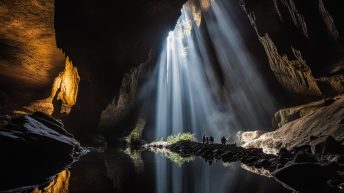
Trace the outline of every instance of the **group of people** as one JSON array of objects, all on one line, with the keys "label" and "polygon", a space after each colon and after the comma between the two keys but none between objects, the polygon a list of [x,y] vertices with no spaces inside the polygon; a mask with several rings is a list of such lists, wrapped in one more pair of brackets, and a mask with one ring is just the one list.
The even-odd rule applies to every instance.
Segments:
[{"label": "group of people", "polygon": [[204,134],[202,138],[203,145],[204,144],[213,144],[214,143],[214,139],[213,136],[211,136],[209,137]]},{"label": "group of people", "polygon": [[[214,138],[213,136],[209,136],[209,137],[204,134],[202,138],[203,145],[204,144],[214,144]],[[226,145],[228,140],[227,141],[227,137],[226,139],[224,135],[222,138],[221,136],[221,143],[222,145]]]}]

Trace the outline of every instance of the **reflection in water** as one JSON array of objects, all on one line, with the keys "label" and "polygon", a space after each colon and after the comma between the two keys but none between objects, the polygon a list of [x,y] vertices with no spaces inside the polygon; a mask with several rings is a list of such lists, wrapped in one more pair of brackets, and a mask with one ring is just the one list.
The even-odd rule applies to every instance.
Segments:
[{"label": "reflection in water", "polygon": [[136,172],[138,173],[142,173],[144,169],[144,163],[141,156],[141,150],[131,148],[129,145],[124,151],[123,149],[123,153],[124,153],[129,156],[135,167]]},{"label": "reflection in water", "polygon": [[69,182],[71,174],[71,172],[67,169],[57,174],[54,180],[51,181],[47,186],[40,188],[41,187],[37,187],[31,192],[34,193],[68,193],[69,191]]},{"label": "reflection in water", "polygon": [[170,162],[165,158],[161,156],[157,156],[156,159],[157,168],[162,170],[156,171],[161,174],[157,179],[156,186],[157,186],[156,193],[231,193],[235,193],[239,192],[244,193],[248,193],[257,192],[262,193],[289,192],[284,189],[271,178],[263,177],[249,172],[242,169],[240,164],[236,162],[228,164],[221,161],[217,161],[209,162],[199,158],[195,158],[193,162],[188,163],[181,166]]},{"label": "reflection in water", "polygon": [[185,163],[191,162],[195,160],[194,156],[187,157],[183,157],[181,156],[177,153],[173,152],[168,149],[164,148],[158,148],[150,147],[149,150],[157,154],[157,156],[162,156],[167,158],[171,161],[178,165],[178,166],[182,166]]},{"label": "reflection in water", "polygon": [[272,177],[272,176],[269,171],[263,168],[257,168],[252,166],[248,166],[244,164],[241,164],[241,167],[244,169],[253,173],[267,177]]},{"label": "reflection in water", "polygon": [[[80,158],[78,162],[74,163],[69,170],[65,170],[59,173],[56,178],[45,187],[35,189],[32,193],[97,193],[101,192],[108,193],[132,193],[136,192],[145,193],[170,193],[174,192],[183,193],[250,193],[254,192],[265,193],[280,193],[289,192],[271,178],[267,178],[256,174],[251,173],[241,168],[239,163],[226,163],[213,161],[211,165],[200,158],[195,158],[181,165],[177,164],[161,154],[153,153],[149,151],[143,151],[139,153],[144,163],[142,172],[135,169],[135,165],[128,155],[124,154],[122,150],[112,149],[108,149],[104,152],[92,152]],[[155,174],[157,166],[161,166],[161,177],[159,180]]]}]

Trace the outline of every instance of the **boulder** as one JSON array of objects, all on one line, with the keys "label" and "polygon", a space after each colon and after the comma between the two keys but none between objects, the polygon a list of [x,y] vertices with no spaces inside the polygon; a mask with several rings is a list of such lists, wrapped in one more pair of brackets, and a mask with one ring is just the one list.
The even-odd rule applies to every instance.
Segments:
[{"label": "boulder", "polygon": [[40,113],[38,113],[31,115],[27,115],[14,119],[8,124],[0,128],[0,151],[1,155],[0,164],[0,174],[2,181],[0,187],[0,191],[17,189],[21,191],[23,187],[32,187],[32,185],[39,185],[48,181],[50,177],[55,175],[69,165],[76,159],[85,152],[78,141],[73,138],[63,127],[63,124],[48,115]]}]

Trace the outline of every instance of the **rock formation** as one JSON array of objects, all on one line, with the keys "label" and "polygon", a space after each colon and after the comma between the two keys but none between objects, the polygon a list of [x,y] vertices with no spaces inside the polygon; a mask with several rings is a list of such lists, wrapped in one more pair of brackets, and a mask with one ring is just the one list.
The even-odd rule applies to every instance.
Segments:
[{"label": "rock formation", "polygon": [[338,38],[339,37],[339,33],[334,22],[334,20],[331,15],[325,7],[323,0],[319,0],[319,10],[323,18],[324,22],[325,23],[329,34],[334,40]]},{"label": "rock formation", "polygon": [[50,180],[50,177],[55,175],[60,171],[64,169],[68,166],[81,155],[85,153],[85,149],[81,147],[79,142],[73,138],[73,136],[65,130],[62,122],[44,113],[37,112],[31,115],[26,115],[18,118],[14,118],[10,123],[0,128],[0,151],[3,156],[0,162],[1,177],[2,181],[0,187],[0,191],[15,189],[18,191],[26,191],[34,187],[42,184]]},{"label": "rock formation", "polygon": [[278,1],[279,2],[288,9],[289,15],[292,19],[293,23],[296,27],[300,29],[305,37],[309,38],[308,30],[307,28],[307,24],[304,17],[297,8],[294,2],[294,0],[281,0],[279,1],[275,0],[273,1],[277,12],[281,20],[284,21],[283,17],[278,7],[279,7]]},{"label": "rock formation", "polygon": [[[243,168],[255,173],[269,177],[272,177],[288,189],[293,191],[308,192],[336,193],[341,191],[340,183],[344,176],[342,173],[344,164],[343,154],[344,148],[340,143],[331,137],[314,139],[315,143],[311,146],[307,146],[290,149],[290,152],[283,147],[278,153],[278,155],[264,154],[261,148],[246,148],[238,147],[234,144],[225,145],[219,144],[204,144],[191,141],[187,141],[183,140],[165,147],[173,152],[177,153],[185,159],[189,158],[193,156],[198,156],[203,158],[210,163],[214,160],[221,160],[226,163],[231,162],[240,161]],[[313,151],[315,146],[318,151]]]},{"label": "rock formation", "polygon": [[36,1],[19,1],[5,0],[0,2],[0,21],[1,25],[0,34],[0,48],[1,52],[0,59],[0,87],[1,92],[7,99],[6,106],[12,110],[22,105],[44,97],[45,92],[50,88],[56,75],[63,69],[65,58],[63,53],[58,49],[56,45],[54,25],[54,0]]},{"label": "rock formation", "polygon": [[[52,115],[55,110],[58,115],[60,113],[65,114],[69,114],[72,107],[76,103],[77,99],[78,89],[80,79],[77,68],[73,66],[72,62],[67,57],[64,71],[62,72],[56,77],[52,86],[51,93],[49,97],[45,99],[36,101],[28,105],[23,107],[25,112],[32,113],[38,111],[44,112],[50,115]],[[60,100],[62,104],[55,106],[60,109],[54,109],[54,104]]]},{"label": "rock formation", "polygon": [[[332,135],[336,140],[340,141],[344,140],[344,126],[343,122],[344,110],[344,98],[342,95],[334,98],[311,103],[301,106],[294,107],[282,110],[275,115],[275,119],[277,123],[281,127],[274,131],[265,133],[250,140],[247,140],[242,143],[242,147],[253,148],[261,148],[265,151],[263,152],[276,154],[280,148],[285,148],[290,149],[292,148],[310,144],[315,138]],[[245,132],[240,135],[244,136]]]},{"label": "rock formation", "polygon": [[[275,14],[269,13],[269,17],[279,17],[280,23],[275,23],[269,27],[262,24],[262,20],[267,20],[266,15],[262,14],[261,10],[252,5],[252,1],[246,0],[240,3],[250,22],[256,32],[257,36],[265,51],[271,68],[280,84],[291,93],[295,93],[299,95],[304,95],[320,97],[325,96],[334,96],[343,92],[342,83],[343,85],[343,75],[327,73],[325,69],[320,65],[330,65],[335,57],[339,57],[343,60],[339,45],[343,45],[342,41],[338,39],[340,33],[336,27],[334,19],[322,0],[316,1],[316,9],[301,2],[295,2],[292,0],[276,0],[272,1],[275,10]],[[285,31],[277,36],[276,32],[276,26]],[[320,27],[325,27],[326,34],[316,30]],[[322,54],[330,52],[328,59],[324,60]],[[297,31],[291,27],[290,23],[300,31]],[[297,33],[302,32],[303,38]],[[320,17],[314,17],[315,13]],[[309,10],[304,8],[309,6]],[[322,39],[317,39],[320,35]],[[314,60],[314,58],[319,58],[319,60]],[[323,45],[326,45],[327,51]]]},{"label": "rock formation", "polygon": [[164,0],[160,1],[150,0],[135,0],[100,2],[96,1],[87,1],[79,0],[71,2],[67,0],[55,1],[55,25],[57,41],[57,45],[70,57],[77,69],[81,78],[80,83],[78,97],[78,107],[72,108],[71,112],[64,120],[67,126],[75,129],[74,133],[78,136],[86,137],[98,132],[97,127],[98,127],[101,114],[113,100],[117,101],[120,94],[121,84],[125,74],[130,72],[131,69],[148,60],[151,50],[155,53],[153,57],[157,58],[163,42],[167,36],[168,32],[172,29],[181,13],[180,10],[186,0]]},{"label": "rock formation", "polygon": [[53,180],[46,186],[42,188],[41,187],[37,187],[30,193],[50,193],[48,192],[54,193],[58,193],[56,192],[63,193],[68,193],[69,191],[69,182],[71,174],[71,172],[67,169],[57,174],[54,180]]}]

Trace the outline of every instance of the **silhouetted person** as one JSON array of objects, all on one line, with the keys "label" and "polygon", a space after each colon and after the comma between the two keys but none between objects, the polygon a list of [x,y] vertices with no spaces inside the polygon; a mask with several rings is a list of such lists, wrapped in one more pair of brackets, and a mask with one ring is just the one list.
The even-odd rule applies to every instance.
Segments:
[{"label": "silhouetted person", "polygon": [[221,139],[221,143],[222,145],[226,145],[227,139],[223,136]]},{"label": "silhouetted person", "polygon": [[209,137],[206,137],[205,144],[209,144]]},{"label": "silhouetted person", "polygon": [[202,138],[203,145],[204,143],[205,145],[206,139],[205,133]]},{"label": "silhouetted person", "polygon": [[214,139],[213,136],[210,136],[209,140],[211,145],[212,144],[214,143]]}]

